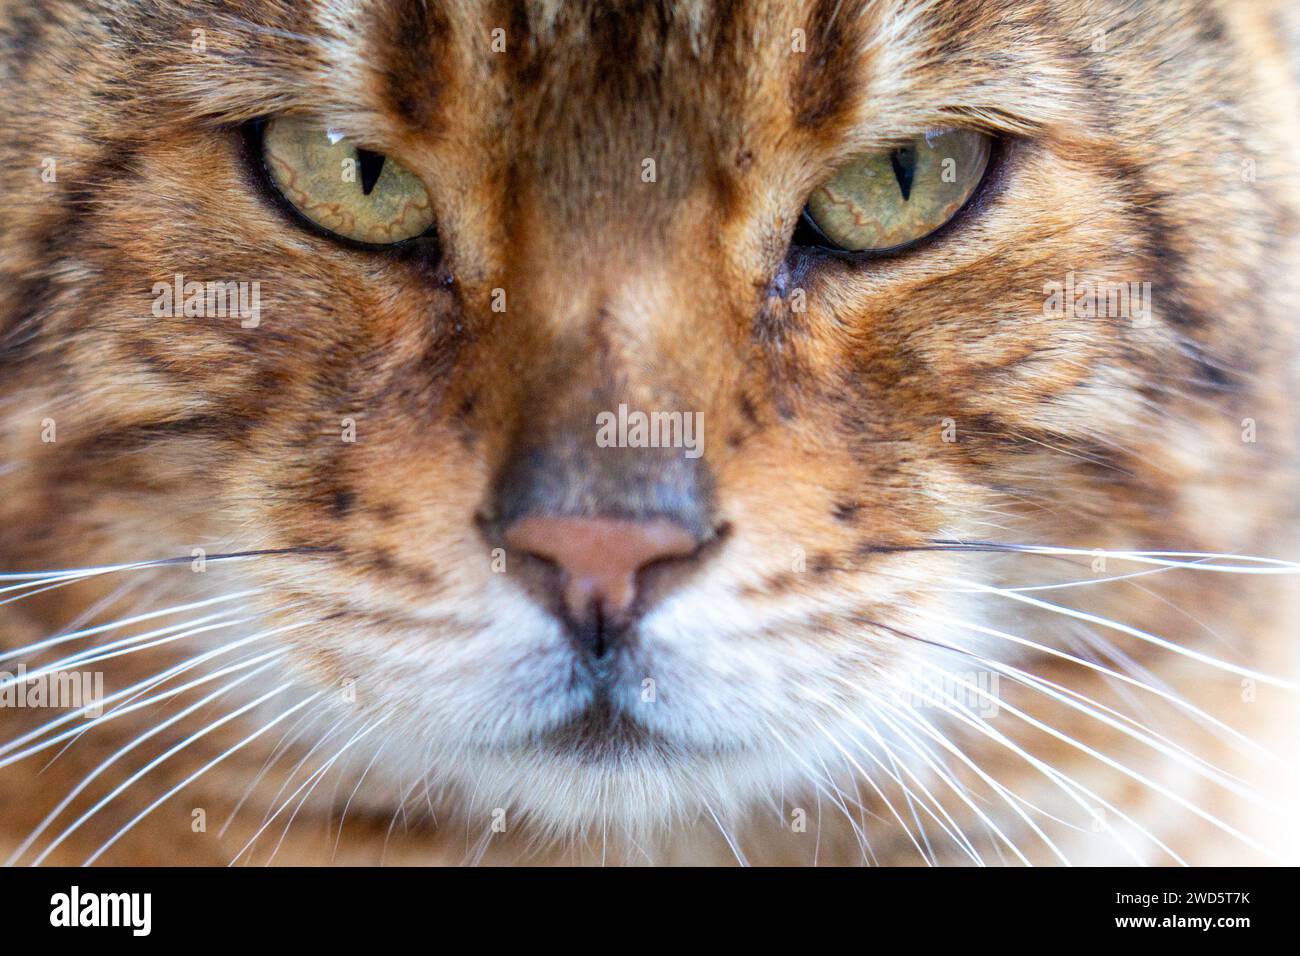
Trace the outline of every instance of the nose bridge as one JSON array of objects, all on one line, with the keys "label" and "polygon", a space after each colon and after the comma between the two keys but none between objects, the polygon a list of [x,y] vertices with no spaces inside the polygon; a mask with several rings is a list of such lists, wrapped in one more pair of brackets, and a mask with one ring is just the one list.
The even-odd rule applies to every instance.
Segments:
[{"label": "nose bridge", "polygon": [[550,360],[551,368],[529,388],[509,454],[498,478],[495,495],[499,520],[507,525],[527,516],[601,517],[637,521],[668,517],[699,537],[710,530],[714,483],[701,455],[689,447],[659,441],[657,447],[638,440],[625,426],[631,415],[668,412],[670,421],[682,423],[676,435],[689,437],[699,450],[703,437],[698,419],[685,420],[694,410],[674,408],[672,393],[660,383],[648,383],[605,336],[598,322],[589,334],[573,341]]},{"label": "nose bridge", "polygon": [[664,325],[675,282],[672,244],[667,226],[655,227],[629,219],[591,221],[586,213],[557,210],[552,203],[533,194],[518,201],[511,223],[510,247],[504,285],[510,300],[507,310],[551,338],[562,339],[588,334],[594,324],[613,347],[642,339],[644,334]]},{"label": "nose bridge", "polygon": [[[502,527],[528,516],[598,517],[635,521],[666,518],[705,538],[712,528],[713,480],[703,460],[703,387],[696,353],[709,347],[683,335],[697,304],[683,296],[683,277],[661,234],[611,224],[585,231],[546,213],[546,206],[521,195],[509,277],[511,301],[503,322],[527,337],[529,345],[522,374],[514,386],[515,425],[498,472],[492,501]],[[642,442],[626,422],[657,413],[658,432]]]}]

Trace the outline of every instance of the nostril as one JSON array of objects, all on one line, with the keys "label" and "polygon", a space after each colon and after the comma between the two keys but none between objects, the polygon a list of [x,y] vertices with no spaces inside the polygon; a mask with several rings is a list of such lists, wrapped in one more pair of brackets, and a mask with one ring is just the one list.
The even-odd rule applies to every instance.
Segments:
[{"label": "nostril", "polygon": [[562,575],[565,606],[574,621],[600,620],[615,626],[624,621],[635,600],[638,571],[653,563],[694,555],[701,542],[680,524],[667,519],[630,520],[609,518],[529,516],[514,523],[504,532],[507,546],[553,563]]}]

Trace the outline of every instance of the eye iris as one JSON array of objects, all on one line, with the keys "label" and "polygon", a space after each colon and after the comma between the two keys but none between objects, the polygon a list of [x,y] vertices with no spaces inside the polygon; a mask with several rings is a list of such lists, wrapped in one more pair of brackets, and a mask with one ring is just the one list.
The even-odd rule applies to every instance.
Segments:
[{"label": "eye iris", "polygon": [[299,117],[278,117],[267,122],[262,139],[263,158],[273,185],[298,212],[325,230],[354,241],[379,245],[392,244],[424,234],[432,226],[433,216],[428,191],[416,175],[382,154],[357,147],[351,141]]},{"label": "eye iris", "polygon": [[950,220],[972,195],[983,177],[991,150],[989,137],[970,131],[958,130],[928,134],[903,147],[858,157],[841,169],[809,198],[806,213],[830,246],[846,251],[884,251],[906,245],[928,235]]}]

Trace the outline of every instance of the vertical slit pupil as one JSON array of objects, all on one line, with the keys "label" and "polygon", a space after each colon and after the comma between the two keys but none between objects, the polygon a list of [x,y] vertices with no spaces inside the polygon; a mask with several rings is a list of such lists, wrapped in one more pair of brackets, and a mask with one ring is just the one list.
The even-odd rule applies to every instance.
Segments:
[{"label": "vertical slit pupil", "polygon": [[905,202],[910,200],[916,163],[916,147],[910,145],[893,150],[890,155],[890,161],[903,198]]},{"label": "vertical slit pupil", "polygon": [[365,149],[357,148],[356,153],[361,176],[361,183],[364,196],[370,195],[381,174],[386,158],[383,154],[376,153]]}]

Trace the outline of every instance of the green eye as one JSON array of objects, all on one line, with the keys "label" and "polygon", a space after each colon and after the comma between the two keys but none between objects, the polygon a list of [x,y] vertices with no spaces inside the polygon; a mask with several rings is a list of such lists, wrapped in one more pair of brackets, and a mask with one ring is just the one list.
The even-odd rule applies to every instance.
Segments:
[{"label": "green eye", "polygon": [[966,129],[930,132],[903,147],[857,157],[811,194],[804,213],[828,245],[844,252],[890,251],[925,237],[947,223],[969,199],[982,181],[991,154],[991,138]]},{"label": "green eye", "polygon": [[286,115],[268,120],[262,132],[262,155],[272,183],[282,196],[302,215],[326,231],[355,242],[386,246],[425,234],[433,225],[433,211],[428,191],[419,178],[393,160],[381,154],[362,149],[340,135],[306,119]]}]

